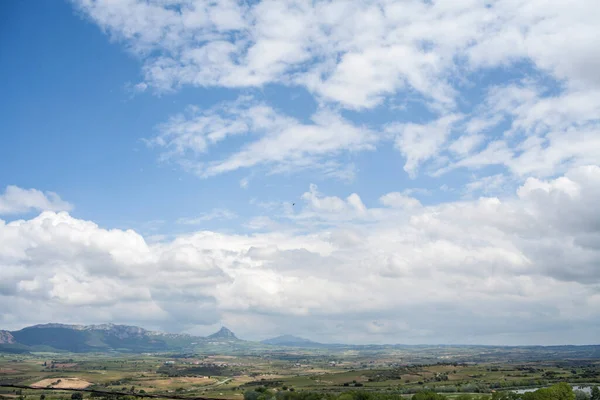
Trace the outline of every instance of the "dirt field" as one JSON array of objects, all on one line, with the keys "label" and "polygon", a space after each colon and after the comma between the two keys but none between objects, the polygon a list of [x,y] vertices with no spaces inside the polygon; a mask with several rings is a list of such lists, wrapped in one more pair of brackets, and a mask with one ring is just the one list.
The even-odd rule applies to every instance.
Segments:
[{"label": "dirt field", "polygon": [[[30,386],[37,387],[43,387],[62,388],[83,389],[93,384],[90,382],[76,378],[53,378],[51,379],[44,379],[37,382]],[[61,382],[56,383],[59,379]]]},{"label": "dirt field", "polygon": [[0,374],[12,374],[21,372],[19,371],[14,369],[6,368],[0,368]]},{"label": "dirt field", "polygon": [[183,385],[187,384],[198,385],[207,385],[215,382],[215,380],[211,378],[191,377],[177,377],[179,378],[160,379],[154,380],[138,381],[138,385],[148,386],[152,386],[156,388],[164,388],[171,387],[175,385]]},{"label": "dirt field", "polygon": [[289,375],[271,374],[263,374],[258,376],[258,379],[275,379],[289,377]]},{"label": "dirt field", "polygon": [[57,363],[53,365],[56,367],[54,368],[70,368],[74,367],[78,365],[77,363]]}]

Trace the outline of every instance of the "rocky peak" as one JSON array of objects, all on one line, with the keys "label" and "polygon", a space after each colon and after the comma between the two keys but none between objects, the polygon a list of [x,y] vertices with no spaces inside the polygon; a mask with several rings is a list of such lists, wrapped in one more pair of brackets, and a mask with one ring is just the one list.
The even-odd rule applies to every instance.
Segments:
[{"label": "rocky peak", "polygon": [[16,343],[16,342],[13,336],[9,331],[1,330],[0,331],[0,344],[12,344]]},{"label": "rocky peak", "polygon": [[222,327],[219,331],[207,337],[210,339],[217,339],[232,340],[236,340],[238,339],[232,331],[225,327]]}]

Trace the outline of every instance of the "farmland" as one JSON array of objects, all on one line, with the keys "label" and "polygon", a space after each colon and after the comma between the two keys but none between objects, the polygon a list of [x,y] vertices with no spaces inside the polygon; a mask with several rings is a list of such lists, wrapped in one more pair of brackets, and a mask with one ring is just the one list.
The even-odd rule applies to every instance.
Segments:
[{"label": "farmland", "polygon": [[[44,390],[0,388],[0,395],[7,398],[39,399],[42,393],[46,399],[71,398],[71,393],[59,390],[66,388],[164,396],[203,397],[222,399],[242,399],[245,392],[264,389],[276,392],[312,392],[326,394],[337,394],[349,391],[375,392],[401,396],[428,389],[454,397],[468,392],[487,395],[493,391],[544,386],[563,381],[584,386],[600,382],[600,361],[592,359],[531,361],[527,359],[507,361],[501,355],[497,361],[488,356],[486,361],[446,361],[451,354],[448,348],[434,356],[432,351],[405,353],[370,351],[327,352],[323,350],[292,350],[258,354],[223,355],[215,354],[92,354],[52,353],[0,354],[0,383],[36,387]],[[470,354],[471,359],[479,360],[480,354]],[[92,396],[86,392],[84,397]]]}]

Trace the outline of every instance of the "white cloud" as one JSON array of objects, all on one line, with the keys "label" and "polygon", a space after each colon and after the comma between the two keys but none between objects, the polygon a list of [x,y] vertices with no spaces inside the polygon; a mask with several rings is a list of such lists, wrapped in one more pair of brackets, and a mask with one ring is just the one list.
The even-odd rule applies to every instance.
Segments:
[{"label": "white cloud", "polygon": [[449,146],[449,150],[454,153],[464,156],[469,154],[473,152],[477,147],[485,141],[485,136],[481,134],[475,134],[471,135],[462,135]]},{"label": "white cloud", "polygon": [[509,121],[510,127],[500,136],[488,137],[486,145],[478,151],[474,151],[484,141],[480,134],[467,134],[459,137],[449,148],[454,154],[450,163],[438,171],[439,174],[458,167],[478,168],[489,165],[502,165],[517,177],[525,178],[532,175],[548,177],[563,173],[572,167],[600,163],[600,90],[594,88],[578,91],[569,91],[553,96],[547,96],[541,93],[548,88],[526,81],[519,84],[492,88],[489,92],[484,106],[474,111],[471,121],[467,125],[467,131],[471,122],[478,124],[498,124],[502,119]]},{"label": "white cloud", "polygon": [[321,1],[311,3],[265,0],[253,4],[231,1],[211,2],[203,0],[173,2],[122,0],[108,2],[100,0],[76,0],[77,7],[114,38],[142,57],[147,82],[161,89],[168,89],[182,85],[241,87],[262,85],[266,83],[302,84],[317,94],[350,107],[371,107],[381,102],[385,96],[409,88],[441,105],[452,106],[456,92],[452,87],[451,78],[465,71],[458,62],[466,62],[467,70],[501,66],[524,60],[577,88],[600,85],[596,72],[600,59],[596,56],[597,18],[593,0],[581,0],[576,7],[566,7],[563,2],[497,0],[488,3],[469,0],[453,3],[410,1],[400,3],[383,0],[359,0],[336,3]]},{"label": "white cloud", "polygon": [[177,222],[178,224],[189,225],[198,225],[208,221],[215,220],[228,220],[232,219],[237,218],[237,215],[233,212],[227,209],[220,208],[216,208],[208,212],[195,217],[178,218]]},{"label": "white cloud", "polygon": [[[311,2],[261,0],[257,2],[190,0],[165,2],[157,0],[74,0],[77,9],[141,58],[145,80],[135,87],[169,92],[183,86],[241,88],[273,84],[304,87],[312,93],[324,111],[338,107],[359,110],[381,106],[395,108],[397,103],[423,102],[433,116],[399,121],[385,121],[397,135],[395,145],[406,159],[405,170],[414,178],[425,163],[438,175],[455,168],[480,168],[487,165],[501,165],[522,179],[530,175],[553,176],[574,167],[599,162],[597,142],[600,110],[600,79],[596,72],[600,63],[597,46],[599,12],[594,0],[580,0],[572,7],[559,0],[430,1],[351,0],[340,2],[319,1]],[[326,161],[335,166],[328,176],[352,180],[355,168],[343,167],[334,155],[341,150],[370,150],[369,141],[336,112],[322,111],[313,116],[313,124],[304,124],[272,110],[268,117],[291,124],[289,129],[264,127],[270,133],[227,158],[200,163],[188,157],[207,153],[214,144],[234,135],[253,135],[251,110],[228,109],[231,105],[216,111],[190,112],[191,116],[176,116],[164,126],[156,143],[167,148],[166,155],[182,158],[182,165],[205,176],[272,163],[276,171],[288,172]],[[484,105],[478,106],[468,91],[490,90]],[[290,147],[301,145],[301,155],[296,160]],[[499,86],[489,89],[485,77]],[[511,125],[507,132],[500,132],[504,123]],[[456,126],[460,109],[464,121]],[[522,83],[513,84],[516,74]]]},{"label": "white cloud", "polygon": [[[314,186],[304,197],[299,225],[309,220],[329,220],[328,226],[307,231],[301,225],[293,226],[297,216],[290,214],[278,223],[275,216],[253,220],[263,232],[250,235],[230,235],[204,231],[150,243],[134,231],[106,230],[89,221],[78,220],[65,213],[45,212],[33,219],[0,224],[0,282],[0,320],[6,329],[49,320],[80,322],[120,321],[153,327],[188,328],[225,322],[242,337],[258,338],[281,331],[293,316],[296,333],[308,335],[319,325],[322,339],[397,342],[459,342],[467,330],[478,342],[497,343],[502,334],[510,335],[512,343],[529,343],[536,332],[545,330],[547,343],[590,343],[597,335],[591,327],[600,317],[595,301],[600,280],[596,266],[600,253],[600,214],[595,206],[600,200],[600,166],[574,168],[565,176],[552,180],[530,179],[518,190],[517,195],[501,200],[491,197],[424,207],[396,192],[382,197],[383,208],[368,208],[356,193],[344,199],[319,194]],[[575,327],[566,336],[557,326]],[[189,303],[203,311],[189,313]],[[336,221],[339,215],[350,215]]]},{"label": "white cloud", "polygon": [[6,187],[4,194],[0,194],[0,215],[15,214],[21,214],[33,211],[41,211],[46,210],[53,211],[70,210],[74,207],[67,202],[62,200],[55,192],[44,192],[34,189],[25,189],[12,185]]},{"label": "white cloud", "polygon": [[416,177],[417,172],[419,165],[437,155],[449,136],[453,125],[462,118],[460,115],[450,114],[426,124],[395,124],[388,127],[386,131],[396,134],[395,146],[406,158],[404,169],[412,178]]},{"label": "white cloud", "polygon": [[[213,176],[240,169],[266,165],[270,166],[273,172],[285,172],[309,168],[318,169],[327,175],[347,179],[352,177],[352,172],[348,167],[326,159],[338,155],[343,152],[352,152],[362,150],[372,150],[379,138],[366,127],[356,126],[345,120],[337,113],[323,109],[313,115],[311,123],[303,123],[293,118],[281,114],[267,105],[254,102],[251,98],[242,97],[235,102],[223,104],[212,109],[202,111],[195,107],[188,107],[188,115],[177,115],[161,126],[159,135],[149,143],[164,149],[163,159],[173,158],[201,176]],[[213,145],[233,135],[245,135],[254,139],[224,158],[207,162],[202,162],[202,155]]]},{"label": "white cloud", "polygon": [[479,193],[488,196],[492,195],[503,194],[508,191],[504,189],[509,183],[507,177],[503,174],[496,174],[494,175],[487,176],[480,178],[475,178],[470,182],[465,185],[465,191],[467,195],[471,195],[474,193]]}]

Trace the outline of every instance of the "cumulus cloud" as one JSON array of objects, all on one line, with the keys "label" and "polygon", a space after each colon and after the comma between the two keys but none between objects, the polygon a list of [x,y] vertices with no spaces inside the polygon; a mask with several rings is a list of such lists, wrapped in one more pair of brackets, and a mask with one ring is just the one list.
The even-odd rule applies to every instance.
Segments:
[{"label": "cumulus cloud", "polygon": [[[291,228],[270,230],[266,223],[260,233],[245,235],[223,234],[204,231],[150,243],[133,230],[108,230],[61,212],[44,212],[34,219],[0,223],[0,311],[0,321],[9,328],[50,319],[71,322],[115,321],[142,324],[149,327],[176,327],[183,329],[225,323],[245,338],[259,338],[293,328],[297,333],[328,341],[387,342],[465,342],[464,332],[471,332],[468,339],[482,343],[529,343],[543,330],[546,343],[591,342],[598,336],[593,327],[600,317],[597,299],[600,277],[596,263],[600,256],[600,214],[595,206],[600,200],[600,167],[596,166],[578,167],[555,179],[528,179],[512,196],[502,199],[486,197],[425,207],[402,193],[383,194],[380,208],[368,208],[356,193],[343,198],[321,194],[313,185],[303,197],[300,214],[275,216]],[[294,225],[311,219],[328,220],[327,226],[306,231]],[[573,326],[567,336],[558,326]],[[312,335],[318,325],[319,337]]]},{"label": "cumulus cloud", "polygon": [[3,194],[0,194],[0,215],[15,214],[21,214],[33,211],[41,211],[46,210],[53,211],[70,210],[73,208],[71,204],[63,200],[55,192],[44,192],[34,189],[25,189],[12,185],[8,185]]},{"label": "cumulus cloud", "polygon": [[394,124],[388,127],[386,131],[396,134],[395,146],[406,158],[404,169],[413,179],[417,173],[419,165],[437,155],[442,147],[446,142],[449,135],[450,135],[453,124],[460,120],[461,116],[454,114],[449,114],[426,124]]}]

